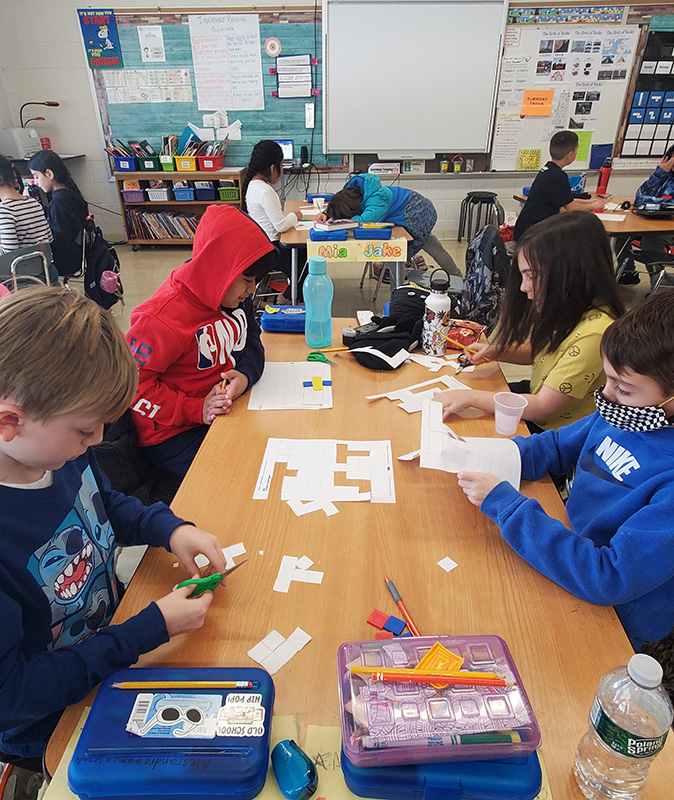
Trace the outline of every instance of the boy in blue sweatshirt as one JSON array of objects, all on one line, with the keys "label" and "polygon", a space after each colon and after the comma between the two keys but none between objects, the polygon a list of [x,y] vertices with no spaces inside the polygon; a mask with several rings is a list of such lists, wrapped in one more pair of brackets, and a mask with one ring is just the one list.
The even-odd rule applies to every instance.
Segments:
[{"label": "boy in blue sweatshirt", "polygon": [[137,369],[131,351],[112,316],[90,300],[56,286],[23,290],[0,301],[0,551],[0,760],[38,771],[48,739],[65,707],[83,699],[106,675],[131,664],[172,637],[201,627],[213,595],[209,592],[189,600],[190,586],[171,592],[121,624],[108,625],[120,599],[113,563],[116,543],[160,545],[172,553],[192,577],[199,573],[194,557],[202,552],[218,572],[226,567],[217,538],[180,519],[161,503],[146,508],[135,498],[113,491],[98,467],[90,446],[101,441],[103,424],[120,416],[130,404],[137,386]]},{"label": "boy in blue sweatshirt", "polygon": [[595,393],[597,412],[569,426],[525,438],[515,437],[522,458],[522,478],[535,481],[549,471],[562,475],[575,466],[577,470],[566,508],[572,529],[546,514],[537,501],[524,497],[509,484],[488,473],[462,472],[457,476],[466,496],[500,527],[502,535],[515,551],[537,570],[583,600],[600,605],[613,605],[636,651],[647,641],[657,641],[671,632],[674,621],[674,427],[674,291],[656,293],[609,326],[602,339],[601,349],[607,385]]}]

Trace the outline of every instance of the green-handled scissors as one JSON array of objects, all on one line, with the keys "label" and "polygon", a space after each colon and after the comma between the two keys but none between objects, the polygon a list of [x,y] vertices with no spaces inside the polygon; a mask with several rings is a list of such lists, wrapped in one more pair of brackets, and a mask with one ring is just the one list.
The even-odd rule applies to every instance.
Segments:
[{"label": "green-handled scissors", "polygon": [[180,588],[191,585],[196,587],[189,596],[189,598],[198,596],[207,591],[214,591],[222,582],[224,578],[247,561],[247,558],[228,568],[223,573],[216,573],[200,578],[193,578],[180,582],[175,588]]},{"label": "green-handled scissors", "polygon": [[316,361],[330,364],[338,367],[337,363],[327,358],[325,354],[319,351],[313,351],[308,354],[306,361]]}]

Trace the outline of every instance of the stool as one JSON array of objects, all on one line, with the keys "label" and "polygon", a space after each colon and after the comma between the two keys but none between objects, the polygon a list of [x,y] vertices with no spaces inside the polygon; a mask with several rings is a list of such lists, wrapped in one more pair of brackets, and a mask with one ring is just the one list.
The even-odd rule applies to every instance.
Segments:
[{"label": "stool", "polygon": [[[498,201],[496,193],[483,191],[469,191],[461,204],[458,235],[458,242],[462,241],[464,234],[469,243],[483,225],[493,224],[499,227],[503,222],[505,217],[503,209]],[[484,220],[481,219],[484,208]]]}]

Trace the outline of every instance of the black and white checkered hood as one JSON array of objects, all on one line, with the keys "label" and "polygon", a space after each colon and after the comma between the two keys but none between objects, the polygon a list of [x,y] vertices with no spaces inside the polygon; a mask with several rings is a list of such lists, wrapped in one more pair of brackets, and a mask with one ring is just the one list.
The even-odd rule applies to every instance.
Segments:
[{"label": "black and white checkered hood", "polygon": [[668,427],[670,424],[663,408],[655,406],[637,407],[618,404],[610,401],[604,396],[603,387],[595,390],[594,397],[598,411],[606,422],[618,429],[635,432],[643,432]]}]

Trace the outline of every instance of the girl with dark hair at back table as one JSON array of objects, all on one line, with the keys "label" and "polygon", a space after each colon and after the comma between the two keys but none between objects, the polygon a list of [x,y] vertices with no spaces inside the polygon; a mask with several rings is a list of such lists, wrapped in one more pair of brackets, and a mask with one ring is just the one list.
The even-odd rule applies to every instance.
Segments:
[{"label": "girl with dark hair at back table", "polygon": [[42,242],[50,243],[52,239],[52,234],[42,207],[38,201],[22,194],[16,189],[16,175],[12,164],[5,158],[0,155],[0,254],[2,254]]},{"label": "girl with dark hair at back table", "polygon": [[62,159],[51,150],[41,150],[31,157],[28,165],[36,183],[48,196],[47,218],[53,234],[53,243],[52,247],[54,262],[59,274],[63,276],[76,274],[82,267],[82,233],[85,221],[89,213],[87,204]]},{"label": "girl with dark hair at back table", "polygon": [[[291,276],[291,248],[283,248],[279,246],[280,234],[289,230],[297,223],[298,219],[295,213],[283,214],[280,199],[273,187],[280,179],[283,173],[283,153],[279,144],[271,140],[261,140],[254,146],[242,189],[242,203],[244,211],[261,226],[276,248],[277,254],[276,267],[287,276]],[[304,251],[299,254],[299,263],[303,265],[306,260],[306,248],[300,248]],[[290,297],[290,286],[285,293],[285,297]]]},{"label": "girl with dark hair at back table", "polygon": [[[600,220],[590,212],[572,211],[550,217],[530,227],[520,240],[514,253],[508,285],[502,303],[495,338],[491,344],[478,344],[468,357],[476,365],[488,359],[532,366],[531,382],[524,395],[528,402],[523,415],[531,429],[556,429],[595,412],[594,391],[606,382],[599,348],[603,333],[610,324],[624,313],[624,307],[618,291],[608,237]],[[456,390],[443,392],[436,396],[443,404],[445,416],[472,407],[494,413],[494,393],[480,390]]]}]

